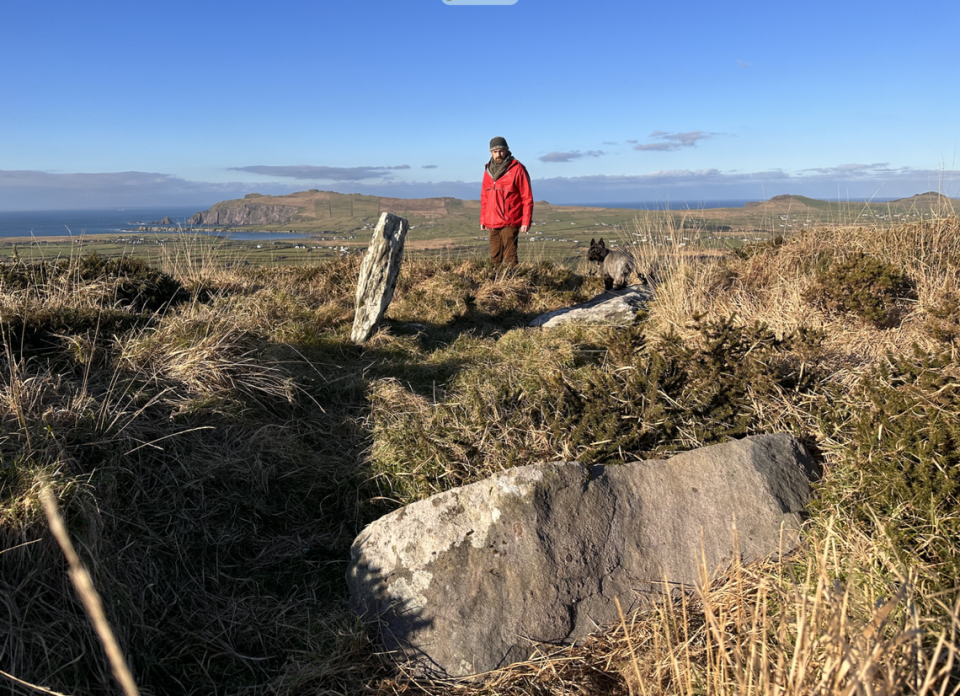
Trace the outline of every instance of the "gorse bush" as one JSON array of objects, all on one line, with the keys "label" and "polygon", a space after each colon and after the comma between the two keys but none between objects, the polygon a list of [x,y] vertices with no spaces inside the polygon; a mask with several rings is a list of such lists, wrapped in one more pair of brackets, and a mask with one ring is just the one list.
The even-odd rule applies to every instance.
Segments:
[{"label": "gorse bush", "polygon": [[611,335],[608,359],[602,364],[582,369],[580,381],[557,375],[556,406],[550,427],[557,437],[566,440],[568,449],[585,461],[596,462],[612,457],[633,459],[664,454],[755,433],[761,424],[754,406],[758,400],[774,395],[806,393],[815,382],[812,373],[800,374],[799,363],[792,353],[795,342],[817,340],[806,333],[778,340],[764,325],[736,326],[732,317],[718,321],[694,322],[701,340],[688,343],[673,333],[648,343],[639,332]]},{"label": "gorse bush", "polygon": [[837,260],[817,274],[816,283],[806,291],[805,298],[814,304],[829,311],[851,313],[878,326],[883,326],[889,323],[902,301],[916,296],[914,285],[902,269],[895,265],[864,254],[860,254]]},{"label": "gorse bush", "polygon": [[928,334],[935,339],[944,343],[960,343],[960,293],[949,293],[933,306],[927,308],[928,317],[925,327]]},{"label": "gorse bush", "polygon": [[[821,336],[809,330],[778,340],[764,325],[740,326],[732,319],[694,322],[700,338],[686,343],[675,334],[648,338],[643,323],[631,329],[594,329],[586,342],[582,337],[540,334],[536,339],[511,333],[501,338],[494,359],[462,371],[442,392],[443,398],[434,404],[392,380],[373,389],[374,460],[396,496],[406,503],[450,485],[472,481],[506,467],[537,460],[572,459],[592,463],[614,458],[626,460],[661,455],[757,433],[765,425],[755,406],[764,399],[799,399],[814,389],[818,375],[797,356],[815,354]],[[403,467],[414,469],[401,478],[395,473]]]},{"label": "gorse bush", "polygon": [[924,566],[939,591],[950,590],[960,578],[960,522],[955,514],[960,502],[960,368],[955,351],[929,353],[916,347],[912,355],[890,357],[864,375],[851,394],[837,393],[823,403],[820,416],[830,429],[843,430],[849,439],[842,452],[844,466],[836,471],[837,485],[824,488],[819,504],[825,508],[843,505],[848,520],[892,540],[893,548],[902,549]]}]

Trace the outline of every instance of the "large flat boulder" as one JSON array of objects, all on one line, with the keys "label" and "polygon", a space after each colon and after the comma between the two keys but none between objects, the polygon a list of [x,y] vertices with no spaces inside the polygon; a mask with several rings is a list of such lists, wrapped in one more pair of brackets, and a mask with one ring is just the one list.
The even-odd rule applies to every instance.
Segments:
[{"label": "large flat boulder", "polygon": [[569,643],[616,619],[615,597],[627,608],[656,592],[663,579],[693,586],[698,580],[702,551],[710,571],[733,560],[735,525],[742,558],[749,560],[792,549],[797,543],[802,510],[810,498],[814,464],[802,446],[789,435],[763,435],[699,449],[666,459],[588,468],[574,461],[518,467],[404,507],[367,526],[354,542],[347,577],[354,609],[366,620],[377,626],[384,647],[403,659],[414,659],[422,671],[460,678],[529,658],[533,642]]},{"label": "large flat boulder", "polygon": [[653,291],[647,285],[632,285],[620,290],[613,290],[605,292],[584,303],[556,310],[539,316],[530,322],[528,326],[549,328],[572,322],[612,325],[617,326],[629,326],[635,323],[639,311],[645,309],[653,297]]}]

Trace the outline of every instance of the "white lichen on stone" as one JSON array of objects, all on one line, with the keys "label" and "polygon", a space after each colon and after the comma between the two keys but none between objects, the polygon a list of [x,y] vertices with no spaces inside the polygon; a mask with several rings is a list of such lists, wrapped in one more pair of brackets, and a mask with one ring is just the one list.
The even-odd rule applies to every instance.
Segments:
[{"label": "white lichen on stone", "polygon": [[[472,484],[457,490],[442,493],[412,504],[402,510],[391,513],[371,524],[363,534],[363,554],[365,563],[384,577],[403,570],[412,573],[411,579],[401,578],[391,582],[391,595],[416,604],[429,584],[432,575],[422,569],[448,550],[459,546],[468,540],[473,549],[486,546],[490,529],[502,516],[501,508],[509,499],[526,498],[543,479],[543,471],[533,465],[509,470],[496,476],[492,492],[488,484]],[[402,511],[404,524],[393,524]]]},{"label": "white lichen on stone", "polygon": [[390,594],[397,598],[402,598],[404,611],[410,611],[423,608],[427,604],[427,600],[423,593],[428,589],[434,574],[421,570],[417,570],[412,572],[409,578],[404,577],[394,580],[390,589]]},{"label": "white lichen on stone", "polygon": [[539,468],[529,467],[521,467],[510,470],[497,478],[496,484],[501,493],[522,497],[532,491],[533,485],[543,480],[543,473]]}]

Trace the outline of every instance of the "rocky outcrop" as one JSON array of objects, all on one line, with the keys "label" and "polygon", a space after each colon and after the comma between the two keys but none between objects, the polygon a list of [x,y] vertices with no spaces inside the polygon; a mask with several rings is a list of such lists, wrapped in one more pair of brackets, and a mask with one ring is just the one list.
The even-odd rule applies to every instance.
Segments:
[{"label": "rocky outcrop", "polygon": [[606,292],[585,303],[547,313],[539,316],[529,323],[529,327],[541,327],[548,328],[571,322],[602,324],[620,326],[628,326],[635,323],[638,312],[646,308],[653,297],[653,292],[647,285],[633,285],[620,290]]},{"label": "rocky outcrop", "polygon": [[350,340],[356,343],[363,343],[375,332],[392,299],[401,267],[405,239],[409,226],[407,219],[383,212],[374,231],[370,245],[365,254],[361,266],[358,281],[355,316]]},{"label": "rocky outcrop", "polygon": [[731,562],[738,537],[740,555],[748,561],[796,546],[802,510],[810,497],[814,464],[801,445],[788,435],[768,435],[716,445],[661,460],[587,468],[575,462],[522,466],[404,507],[369,525],[354,541],[347,578],[355,611],[378,628],[383,645],[400,659],[413,659],[421,671],[447,676],[467,676],[529,658],[534,642],[569,643],[616,619],[615,597],[626,607],[655,595],[663,580],[691,585],[699,581],[698,565],[702,559],[710,570]]},{"label": "rocky outcrop", "polygon": [[300,208],[294,206],[266,205],[251,203],[244,203],[237,205],[226,205],[222,203],[218,203],[208,210],[194,214],[188,221],[188,225],[209,226],[235,226],[284,224],[293,220]]}]

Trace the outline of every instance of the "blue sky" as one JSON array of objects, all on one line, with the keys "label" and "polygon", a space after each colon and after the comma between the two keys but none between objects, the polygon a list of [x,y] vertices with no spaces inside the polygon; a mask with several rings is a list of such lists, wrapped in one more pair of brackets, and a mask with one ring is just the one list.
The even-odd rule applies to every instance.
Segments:
[{"label": "blue sky", "polygon": [[75,2],[39,0],[5,4],[0,25],[0,210],[160,205],[207,205],[250,192],[283,193],[311,188],[410,197],[445,195],[476,199],[490,137],[502,135],[533,176],[535,197],[557,203],[765,198],[787,192],[824,198],[899,197],[935,189],[960,198],[960,103],[956,49],[960,2],[932,2],[913,12],[900,3],[809,1],[801,5],[769,2],[676,2],[520,0],[511,5],[452,5],[441,0],[306,2]]}]

